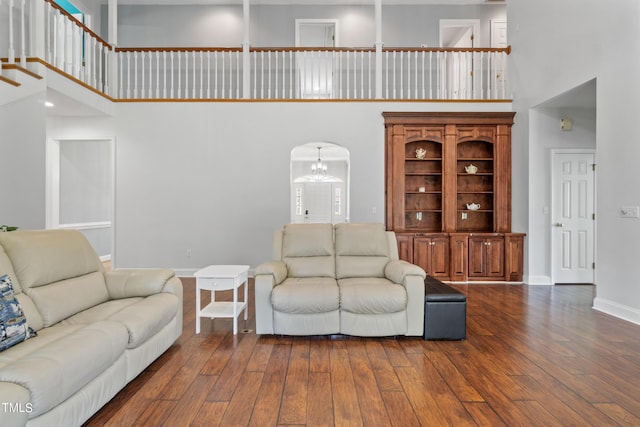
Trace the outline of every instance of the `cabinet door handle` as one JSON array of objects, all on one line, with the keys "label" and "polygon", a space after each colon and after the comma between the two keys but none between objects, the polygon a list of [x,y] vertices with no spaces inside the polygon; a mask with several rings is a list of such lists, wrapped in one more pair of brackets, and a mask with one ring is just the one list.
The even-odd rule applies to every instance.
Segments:
[{"label": "cabinet door handle", "polygon": [[562,223],[558,222],[553,225],[556,227],[562,227],[565,225]]}]

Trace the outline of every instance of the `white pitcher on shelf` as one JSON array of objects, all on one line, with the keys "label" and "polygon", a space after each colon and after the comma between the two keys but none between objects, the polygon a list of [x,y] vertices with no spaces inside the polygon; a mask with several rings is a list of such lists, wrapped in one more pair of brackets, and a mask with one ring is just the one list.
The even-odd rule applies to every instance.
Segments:
[{"label": "white pitcher on shelf", "polygon": [[471,164],[468,165],[464,167],[465,171],[469,174],[474,174],[476,173],[478,169],[475,165]]},{"label": "white pitcher on shelf", "polygon": [[468,210],[479,210],[481,206],[479,203],[467,203],[466,206]]}]

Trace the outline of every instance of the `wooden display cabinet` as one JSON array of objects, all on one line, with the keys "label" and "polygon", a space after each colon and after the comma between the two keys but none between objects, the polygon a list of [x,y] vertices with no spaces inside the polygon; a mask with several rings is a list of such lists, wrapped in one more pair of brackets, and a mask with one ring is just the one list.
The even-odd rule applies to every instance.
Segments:
[{"label": "wooden display cabinet", "polygon": [[448,279],[450,276],[450,258],[449,237],[443,234],[441,235],[433,234],[435,235],[417,235],[413,237],[413,263],[421,267],[430,275],[437,278],[443,278]]},{"label": "wooden display cabinet", "polygon": [[[522,281],[523,233],[511,233],[511,129],[514,113],[393,113],[384,113],[386,133],[385,158],[386,221],[388,230],[396,231],[401,258],[416,263],[436,277],[457,281],[476,280],[495,280]],[[482,233],[494,235],[481,237]]]},{"label": "wooden display cabinet", "polygon": [[504,280],[505,262],[505,243],[504,236],[479,235],[471,234],[468,241],[469,254],[468,271],[468,277],[474,279]]}]

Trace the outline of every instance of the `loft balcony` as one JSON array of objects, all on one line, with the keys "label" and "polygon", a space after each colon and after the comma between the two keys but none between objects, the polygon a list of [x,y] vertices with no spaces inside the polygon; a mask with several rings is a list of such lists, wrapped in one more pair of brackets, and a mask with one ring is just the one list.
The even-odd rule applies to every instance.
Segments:
[{"label": "loft balcony", "polygon": [[382,100],[397,101],[511,101],[508,84],[507,59],[511,48],[466,48],[387,47],[380,42],[369,48],[323,47],[254,47],[249,42],[237,47],[119,47],[111,45],[88,27],[51,0],[12,0],[0,3],[0,55],[4,64],[0,72],[0,84],[13,82],[8,71],[15,67],[33,70],[43,66],[68,78],[111,100],[126,102],[161,100],[200,101],[267,100],[352,101]]}]

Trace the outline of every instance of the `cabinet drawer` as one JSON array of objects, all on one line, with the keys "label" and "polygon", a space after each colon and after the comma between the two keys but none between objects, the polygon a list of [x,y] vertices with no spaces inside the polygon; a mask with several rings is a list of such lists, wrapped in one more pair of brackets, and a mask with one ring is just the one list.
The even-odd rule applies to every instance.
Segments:
[{"label": "cabinet drawer", "polygon": [[199,289],[210,290],[224,290],[233,289],[236,279],[232,278],[197,278],[197,286]]}]

